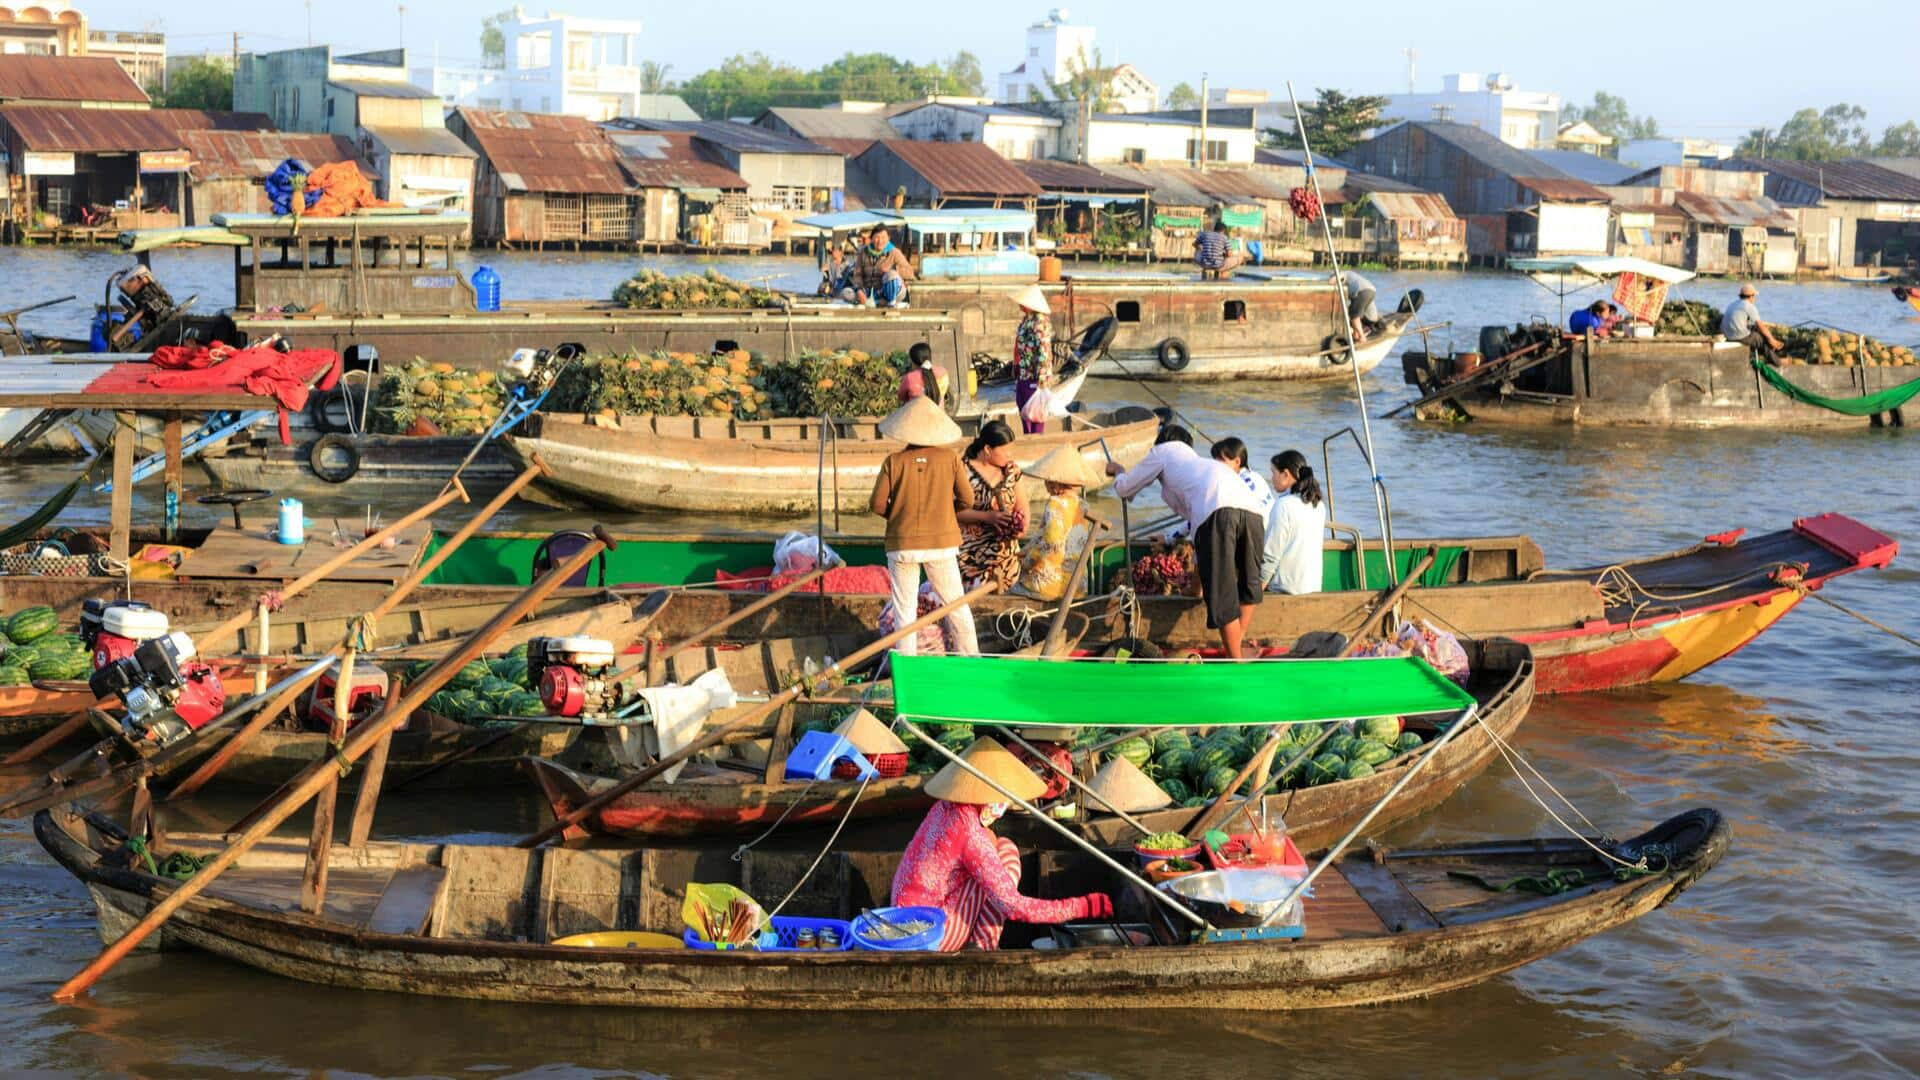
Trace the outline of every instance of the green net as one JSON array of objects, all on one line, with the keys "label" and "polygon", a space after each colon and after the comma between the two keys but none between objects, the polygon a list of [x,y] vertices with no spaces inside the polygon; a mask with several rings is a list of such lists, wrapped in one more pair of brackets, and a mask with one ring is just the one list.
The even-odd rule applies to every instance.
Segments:
[{"label": "green net", "polygon": [[1424,661],[1415,657],[1293,660],[1246,663],[1055,661],[1006,657],[896,656],[892,658],[895,708],[900,715],[918,722],[1061,726],[1141,726],[1261,725],[1461,711],[1475,700]]},{"label": "green net", "polygon": [[1854,398],[1830,398],[1801,388],[1789,381],[1780,370],[1756,355],[1752,360],[1753,368],[1773,387],[1796,401],[1852,416],[1868,416],[1898,408],[1920,392],[1920,377],[1899,385]]}]

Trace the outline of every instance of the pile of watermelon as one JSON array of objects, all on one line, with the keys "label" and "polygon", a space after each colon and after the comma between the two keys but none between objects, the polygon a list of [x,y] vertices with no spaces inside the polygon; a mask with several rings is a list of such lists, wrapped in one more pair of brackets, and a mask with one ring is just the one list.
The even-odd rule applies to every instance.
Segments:
[{"label": "pile of watermelon", "polygon": [[[1150,743],[1144,736],[1129,739],[1112,748],[1110,752],[1126,758],[1158,783],[1178,806],[1200,807],[1226,791],[1239,771],[1265,743],[1266,728],[1219,728],[1199,740],[1182,730],[1170,729],[1155,733]],[[1330,737],[1313,759],[1268,781],[1267,792],[1372,776],[1381,764],[1420,747],[1424,741],[1416,732],[1402,732],[1396,718],[1380,718],[1357,723],[1353,733],[1343,731]],[[1271,767],[1277,771],[1321,735],[1322,725],[1301,724],[1288,727]]]},{"label": "pile of watermelon", "polygon": [[0,626],[4,633],[4,656],[0,656],[0,686],[23,686],[37,680],[85,680],[91,672],[91,656],[77,634],[59,632],[59,619],[51,607],[33,606],[9,615]]},{"label": "pile of watermelon", "polygon": [[[429,697],[425,708],[445,718],[461,722],[485,723],[489,717],[539,717],[547,711],[529,679],[525,645],[519,645],[497,659],[471,661],[453,676],[443,688]],[[433,665],[428,660],[415,663],[407,673],[409,679],[416,678]]]}]

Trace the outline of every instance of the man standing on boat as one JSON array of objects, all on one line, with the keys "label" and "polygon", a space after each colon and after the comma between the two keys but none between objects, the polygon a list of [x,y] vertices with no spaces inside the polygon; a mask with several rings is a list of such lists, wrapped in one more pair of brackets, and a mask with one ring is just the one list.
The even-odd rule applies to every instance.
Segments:
[{"label": "man standing on boat", "polygon": [[1727,341],[1740,343],[1760,352],[1770,361],[1777,360],[1782,344],[1771,333],[1762,319],[1755,303],[1757,291],[1752,284],[1743,284],[1739,292],[1739,300],[1728,308],[1723,316],[1720,329],[1722,335]]},{"label": "man standing on boat", "polygon": [[1243,638],[1255,607],[1260,601],[1260,567],[1265,541],[1260,499],[1225,462],[1201,457],[1191,446],[1191,435],[1181,426],[1167,425],[1154,448],[1130,471],[1110,461],[1106,473],[1116,477],[1115,492],[1127,500],[1158,478],[1166,506],[1186,519],[1192,531],[1208,627],[1219,632],[1225,656],[1240,660]]},{"label": "man standing on boat", "polygon": [[854,299],[858,305],[888,308],[906,305],[907,284],[915,279],[914,269],[902,251],[892,244],[889,231],[883,227],[876,227],[870,235],[868,243],[859,250],[853,272]]}]

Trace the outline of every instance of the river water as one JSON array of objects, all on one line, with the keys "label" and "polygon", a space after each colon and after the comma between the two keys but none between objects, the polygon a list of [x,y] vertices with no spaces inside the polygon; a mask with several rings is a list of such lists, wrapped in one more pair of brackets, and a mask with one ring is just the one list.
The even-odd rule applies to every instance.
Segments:
[{"label": "river water", "polygon": [[[85,893],[37,850],[26,822],[0,822],[0,964],[14,973],[0,987],[0,1071],[158,1076],[285,1075],[626,1075],[703,1077],[879,1075],[1133,1077],[1311,1075],[1587,1076],[1603,1073],[1728,1076],[1897,1076],[1920,1072],[1920,757],[1912,731],[1920,674],[1914,649],[1818,603],[1805,603],[1748,649],[1678,685],[1540,701],[1516,744],[1598,828],[1623,836],[1697,804],[1720,808],[1737,830],[1729,856],[1675,904],[1615,932],[1472,989],[1390,1007],[1320,1014],[858,1015],[728,1013],[707,1015],[486,1004],[313,988],[203,957],[172,954],[123,962],[82,1005],[54,1006],[46,995],[99,949]],[[1850,514],[1905,542],[1920,536],[1919,446],[1906,430],[1816,434],[1473,430],[1375,420],[1371,431],[1401,537],[1531,534],[1559,567],[1673,550],[1732,527],[1764,532],[1825,510]],[[1305,388],[1250,384],[1159,390],[1209,436],[1241,435],[1262,459],[1291,445],[1318,459],[1321,439],[1358,419],[1352,384]],[[1497,764],[1439,810],[1387,834],[1392,845],[1554,833],[1557,827],[1506,766]],[[1481,323],[1558,314],[1560,300],[1525,279],[1491,274],[1372,274],[1385,296],[1415,284],[1428,294],[1427,322],[1455,322],[1463,344]],[[527,792],[474,797],[396,795],[383,802],[379,827],[386,835],[515,837],[544,819]],[[1768,283],[1759,302],[1773,321],[1820,320],[1909,345],[1920,333],[1882,289]],[[603,296],[636,264],[624,257],[486,254],[513,298]],[[102,253],[0,249],[0,308],[75,291],[90,297],[120,258]],[[1908,633],[1920,632],[1920,570],[1910,552],[1887,570],[1840,579],[1825,595]],[[177,296],[199,290],[206,306],[227,302],[226,256],[158,256],[156,266]],[[1337,516],[1376,532],[1361,459],[1346,439],[1333,455]],[[63,481],[61,465],[0,471],[0,500],[17,512]],[[806,259],[719,260],[723,271],[805,288],[813,276]],[[1411,398],[1392,359],[1362,381],[1372,415]],[[178,827],[234,818],[241,800],[191,803]],[[1089,388],[1091,401],[1141,400],[1139,388],[1109,380]],[[1731,285],[1685,284],[1678,294],[1727,303]],[[78,323],[76,304],[33,323],[48,331]],[[100,520],[105,505],[81,500],[70,514]],[[524,523],[562,519],[552,511],[525,510]],[[637,515],[621,526],[675,524]]]}]

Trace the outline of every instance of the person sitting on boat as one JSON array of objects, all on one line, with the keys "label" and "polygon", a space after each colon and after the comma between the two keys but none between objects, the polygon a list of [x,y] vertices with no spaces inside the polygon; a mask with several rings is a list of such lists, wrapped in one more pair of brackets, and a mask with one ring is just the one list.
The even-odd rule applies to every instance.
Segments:
[{"label": "person sitting on boat", "polygon": [[961,527],[959,562],[962,581],[970,587],[990,578],[999,582],[1003,588],[1011,587],[1019,577],[1019,544],[1027,524],[1027,507],[1019,489],[1023,471],[1013,458],[1014,432],[1006,422],[996,419],[983,422],[978,435],[969,443],[962,455],[972,494],[968,507],[957,512]]},{"label": "person sitting on boat", "polygon": [[906,305],[907,285],[915,279],[913,267],[903,252],[892,244],[889,231],[883,227],[876,227],[871,233],[867,244],[859,250],[853,271],[854,301],[864,306],[901,307]]},{"label": "person sitting on boat", "polygon": [[1216,279],[1236,269],[1246,261],[1244,252],[1234,250],[1224,225],[1216,219],[1210,228],[1203,229],[1196,234],[1194,242],[1195,261],[1205,279]]},{"label": "person sitting on boat", "polygon": [[1376,304],[1377,290],[1371,281],[1357,272],[1347,271],[1340,275],[1347,295],[1353,341],[1357,343],[1367,340],[1370,336],[1369,326],[1380,323],[1380,316]]},{"label": "person sitting on boat", "polygon": [[[927,396],[911,398],[877,425],[881,436],[907,444],[883,460],[870,499],[870,512],[888,519],[885,535],[886,560],[891,582],[891,602],[903,625],[918,611],[919,584],[922,568],[943,604],[955,602],[965,594],[957,558],[962,536],[957,511],[972,504],[973,496],[960,456],[947,445],[959,440],[963,434],[951,418]],[[980,655],[971,609],[963,604],[945,619],[949,639],[961,655]],[[902,654],[915,655],[917,642],[910,636],[894,646]]]},{"label": "person sitting on boat", "polygon": [[1230,436],[1214,443],[1210,451],[1210,456],[1231,468],[1260,503],[1259,513],[1264,517],[1275,498],[1275,490],[1269,486],[1267,481],[1249,468],[1249,453],[1244,441],[1237,437]]},{"label": "person sitting on boat", "polygon": [[909,366],[900,379],[897,394],[897,401],[902,404],[916,397],[930,394],[944,409],[950,386],[950,380],[945,369],[934,365],[931,346],[924,342],[915,342],[908,350]]},{"label": "person sitting on boat", "polygon": [[1111,897],[1101,892],[1058,900],[1037,899],[1020,893],[1021,859],[1017,848],[1009,839],[995,836],[990,827],[1009,809],[1009,794],[1025,802],[1041,797],[1048,785],[992,738],[984,736],[974,741],[960,756],[971,767],[992,780],[989,784],[951,761],[925,783],[923,792],[937,800],[909,843],[892,881],[891,903],[899,907],[938,907],[947,916],[939,951],[958,951],[970,944],[980,950],[997,950],[1006,921],[1053,925],[1081,919],[1110,919],[1114,913]]},{"label": "person sitting on boat", "polygon": [[1051,389],[1055,379],[1050,305],[1043,290],[1036,284],[1023,288],[1013,296],[1022,313],[1014,344],[1016,405],[1020,414],[1024,434],[1038,434],[1044,431],[1044,421],[1037,422],[1025,417],[1027,401],[1040,389]]},{"label": "person sitting on boat", "polygon": [[1201,457],[1192,449],[1190,433],[1176,424],[1164,427],[1157,443],[1132,470],[1110,462],[1106,472],[1116,478],[1115,493],[1127,500],[1158,478],[1164,503],[1185,519],[1192,532],[1208,627],[1219,632],[1225,656],[1239,660],[1244,632],[1260,599],[1259,568],[1265,540],[1259,500],[1225,463]]},{"label": "person sitting on boat", "polygon": [[828,252],[828,264],[822,268],[822,282],[819,288],[819,294],[825,297],[851,301],[851,283],[852,267],[843,248],[837,243],[830,245]]},{"label": "person sitting on boat", "polygon": [[1596,301],[1587,307],[1578,310],[1570,317],[1568,328],[1571,334],[1583,336],[1590,334],[1597,337],[1605,337],[1609,335],[1612,325],[1609,316],[1609,305],[1604,301]]},{"label": "person sitting on boat", "polygon": [[1058,600],[1064,595],[1071,568],[1076,564],[1090,538],[1092,527],[1085,511],[1083,494],[1086,489],[1099,486],[1105,480],[1090,470],[1079,452],[1072,446],[1058,446],[1029,468],[1026,475],[1043,480],[1049,497],[1039,521],[1039,527],[1022,556],[1019,583],[1020,591],[1043,600]]},{"label": "person sitting on boat", "polygon": [[1757,289],[1750,283],[1741,285],[1738,301],[1727,308],[1723,316],[1720,329],[1722,337],[1729,342],[1737,342],[1763,354],[1769,361],[1777,360],[1782,344],[1771,332],[1762,319],[1756,305]]},{"label": "person sitting on boat", "polygon": [[1319,593],[1323,587],[1323,543],[1328,515],[1319,484],[1304,455],[1295,449],[1276,454],[1271,460],[1273,490],[1281,493],[1267,512],[1265,541],[1260,569],[1261,588],[1292,595]]}]

